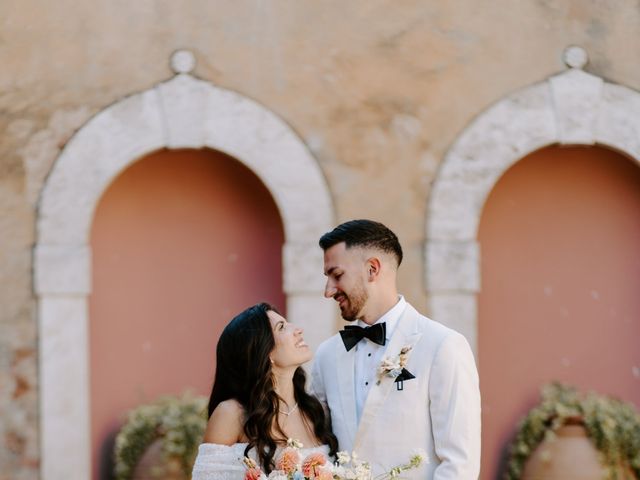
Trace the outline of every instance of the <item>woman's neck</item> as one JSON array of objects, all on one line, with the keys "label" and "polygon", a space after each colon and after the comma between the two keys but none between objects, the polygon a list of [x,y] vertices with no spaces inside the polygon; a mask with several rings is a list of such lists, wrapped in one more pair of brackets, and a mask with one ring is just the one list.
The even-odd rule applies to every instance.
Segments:
[{"label": "woman's neck", "polygon": [[274,379],[274,390],[281,400],[282,404],[279,406],[275,421],[274,430],[274,436],[281,437],[284,435],[284,441],[288,438],[292,438],[297,440],[307,447],[320,445],[321,443],[315,435],[312,424],[306,416],[302,406],[298,406],[295,397],[295,392],[293,379],[296,368],[284,369],[273,369]]},{"label": "woman's neck", "polygon": [[295,370],[288,369],[284,370],[274,371],[274,375],[275,383],[274,387],[275,391],[282,400],[291,409],[295,404],[295,398],[293,382],[293,378]]}]

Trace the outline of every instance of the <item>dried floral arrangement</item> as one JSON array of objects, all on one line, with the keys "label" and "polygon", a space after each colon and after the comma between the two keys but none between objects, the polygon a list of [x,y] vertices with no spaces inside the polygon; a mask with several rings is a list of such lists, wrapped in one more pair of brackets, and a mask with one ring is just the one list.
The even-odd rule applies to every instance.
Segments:
[{"label": "dried floral arrangement", "polygon": [[601,461],[608,471],[608,480],[616,480],[617,468],[621,465],[629,467],[636,477],[640,479],[640,414],[633,405],[610,397],[593,393],[582,394],[575,388],[558,383],[553,383],[543,387],[540,404],[530,410],[520,424],[515,438],[510,447],[505,480],[520,480],[525,462],[541,442],[546,439],[554,440],[556,430],[568,422],[577,420],[584,424],[588,436],[601,454]]},{"label": "dried floral arrangement", "polygon": [[136,466],[149,446],[159,438],[162,442],[162,454],[165,461],[177,463],[188,479],[207,424],[206,411],[207,398],[201,397],[196,397],[186,394],[180,397],[163,397],[151,404],[140,406],[129,412],[127,421],[116,437],[114,453],[114,472],[116,480],[127,480],[131,479]]}]

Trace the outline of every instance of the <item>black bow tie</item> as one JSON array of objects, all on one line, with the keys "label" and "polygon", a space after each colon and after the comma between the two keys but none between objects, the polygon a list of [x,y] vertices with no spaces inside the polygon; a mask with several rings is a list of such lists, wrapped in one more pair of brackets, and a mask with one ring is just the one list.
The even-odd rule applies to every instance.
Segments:
[{"label": "black bow tie", "polygon": [[364,338],[366,338],[379,345],[385,345],[386,335],[386,325],[384,321],[364,328],[359,326],[349,325],[339,332],[347,351],[350,351],[358,342]]}]

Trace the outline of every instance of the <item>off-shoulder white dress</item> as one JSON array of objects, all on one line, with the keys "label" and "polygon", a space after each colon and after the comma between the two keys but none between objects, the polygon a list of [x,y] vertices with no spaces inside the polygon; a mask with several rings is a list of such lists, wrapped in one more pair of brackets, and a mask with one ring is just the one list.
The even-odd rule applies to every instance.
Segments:
[{"label": "off-shoulder white dress", "polygon": [[[247,443],[237,443],[230,446],[208,443],[202,443],[199,448],[192,473],[192,480],[243,480],[245,475],[246,469],[243,463],[244,453]],[[322,453],[328,456],[329,451],[329,447],[325,445],[317,447],[300,449],[299,452],[302,458],[312,453]],[[249,452],[250,457],[257,461],[254,449]]]}]

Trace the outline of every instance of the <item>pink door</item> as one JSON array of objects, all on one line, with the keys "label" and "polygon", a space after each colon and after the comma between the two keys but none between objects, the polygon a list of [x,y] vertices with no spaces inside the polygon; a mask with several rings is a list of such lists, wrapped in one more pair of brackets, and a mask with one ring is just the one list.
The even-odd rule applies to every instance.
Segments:
[{"label": "pink door", "polygon": [[516,164],[500,179],[486,202],[479,230],[481,250],[482,290],[479,296],[479,367],[483,400],[483,445],[482,480],[496,479],[505,446],[515,430],[518,420],[537,402],[539,389],[546,382],[560,380],[584,389],[617,396],[640,406],[640,294],[640,168],[624,156],[600,147],[551,147],[531,154]]},{"label": "pink door", "polygon": [[214,371],[216,341],[222,329],[234,315],[249,305],[265,300],[284,311],[285,299],[282,289],[281,251],[284,240],[283,226],[276,205],[266,188],[254,174],[239,162],[221,153],[208,150],[159,151],[142,159],[123,172],[106,191],[96,211],[91,236],[93,259],[93,290],[90,300],[90,373],[94,478],[103,477],[108,467],[112,436],[121,424],[126,410],[166,394],[178,394],[188,390],[198,394],[209,395]]}]

